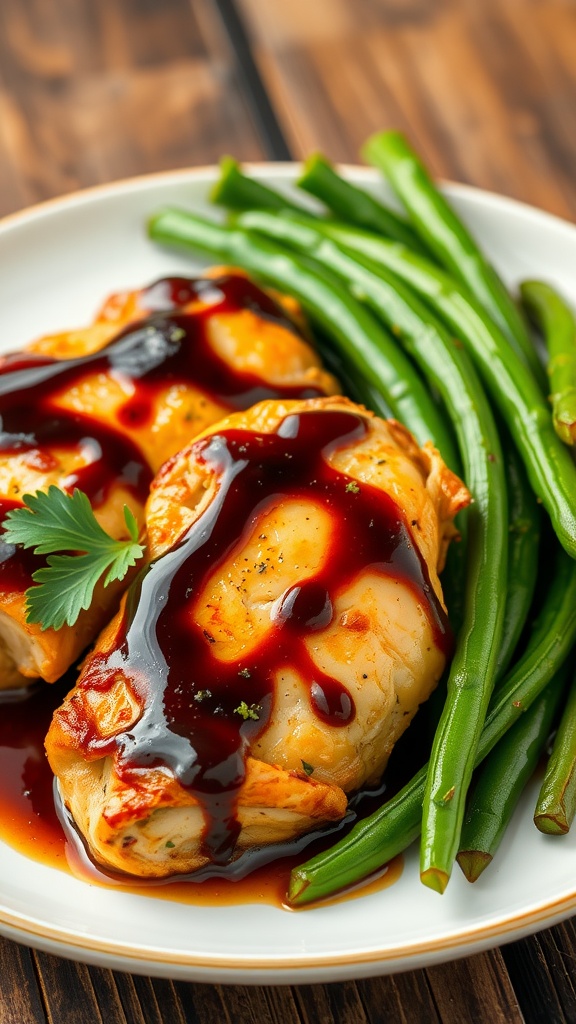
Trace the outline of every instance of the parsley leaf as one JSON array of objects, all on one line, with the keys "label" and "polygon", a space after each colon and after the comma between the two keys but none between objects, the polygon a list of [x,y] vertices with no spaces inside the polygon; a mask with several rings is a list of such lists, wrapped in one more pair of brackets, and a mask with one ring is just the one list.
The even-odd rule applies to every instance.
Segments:
[{"label": "parsley leaf", "polygon": [[234,709],[234,713],[238,714],[246,721],[250,719],[257,721],[259,720],[261,708],[258,704],[253,704],[249,706],[246,701],[242,700],[237,708]]},{"label": "parsley leaf", "polygon": [[[104,587],[116,580],[122,580],[128,571],[144,553],[144,546],[138,542],[138,527],[135,517],[128,507],[124,505],[124,517],[130,539],[116,541],[97,522],[87,495],[77,489],[70,495],[52,484],[47,491],[23,496],[24,506],[8,512],[3,523],[4,530],[2,541],[34,549],[35,554],[48,554],[47,565],[33,573],[32,579],[37,584],[26,591],[27,622],[40,624],[42,629],[59,629],[65,624],[74,625],[81,611],[90,606],[96,584],[104,577]],[[60,552],[80,552],[76,554],[64,554]]]}]

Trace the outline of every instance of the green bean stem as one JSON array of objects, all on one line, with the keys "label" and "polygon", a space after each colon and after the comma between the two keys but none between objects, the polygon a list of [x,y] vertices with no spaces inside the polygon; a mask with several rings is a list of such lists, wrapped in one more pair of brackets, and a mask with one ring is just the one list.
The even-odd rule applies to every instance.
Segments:
[{"label": "green bean stem", "polygon": [[576,677],[571,687],[566,706],[560,723],[537,802],[534,818],[535,824],[540,831],[549,834],[563,834],[568,833],[576,811]]},{"label": "green bean stem", "polygon": [[[354,884],[380,868],[405,849],[416,839],[420,831],[422,805],[427,769],[426,764],[398,793],[370,816],[354,825],[349,834],[329,849],[294,869],[291,875],[288,897],[293,905],[302,905],[326,897],[343,888]],[[493,697],[479,743],[475,763],[480,764],[497,742],[540,694],[562,666],[576,641],[576,563],[559,550],[555,571],[523,656],[507,675]]]},{"label": "green bean stem", "polygon": [[297,211],[303,209],[292,201],[269,187],[244,173],[239,164],[233,157],[225,156],[220,160],[220,176],[210,191],[210,198],[212,202],[230,209],[241,210],[255,208],[282,210],[290,208]]},{"label": "green bean stem", "polygon": [[566,663],[524,714],[500,740],[482,764],[466,811],[457,861],[468,881],[474,882],[491,862],[524,789],[534,772],[551,731],[552,722],[564,691],[568,674]]},{"label": "green bean stem", "polygon": [[405,206],[418,233],[446,269],[458,280],[466,285],[510,341],[534,375],[540,386],[545,387],[545,376],[522,317],[500,278],[450,204],[436,187],[422,163],[401,133],[394,131],[379,132],[369,138],[362,149],[363,157],[383,173]]},{"label": "green bean stem", "polygon": [[430,439],[440,450],[448,452],[447,459],[457,460],[449,427],[414,367],[385,329],[368,310],[342,287],[339,278],[305,257],[300,257],[266,240],[239,230],[233,230],[180,210],[168,209],[153,217],[149,226],[150,237],[157,241],[209,254],[249,270],[266,283],[290,294],[299,301],[312,322],[328,335],[345,357],[353,362],[358,372],[364,375],[368,384],[383,392],[386,401],[397,418],[408,426],[421,444]]},{"label": "green bean stem", "polygon": [[503,626],[507,575],[508,524],[505,475],[499,440],[490,408],[467,353],[457,347],[440,322],[392,273],[381,271],[379,275],[356,262],[319,234],[314,238],[310,227],[299,233],[298,226],[262,211],[240,215],[237,223],[253,230],[274,232],[277,238],[285,222],[285,238],[343,277],[398,337],[441,394],[453,418],[465,471],[464,475],[475,501],[468,513],[469,536],[465,612],[448,680],[448,695],[433,745],[423,810],[422,881],[442,890],[446,887],[458,846],[466,795],[472,772],[475,754],[493,685]]},{"label": "green bean stem", "polygon": [[389,238],[403,243],[415,251],[430,255],[409,223],[377,200],[371,194],[342,178],[327,159],[321,154],[314,154],[305,161],[302,174],[296,183],[300,188],[319,199],[334,213],[351,223],[383,235]]},{"label": "green bean stem", "polygon": [[565,444],[576,446],[576,320],[572,311],[553,287],[541,281],[532,280],[523,282],[520,287],[521,298],[528,313],[543,333],[548,351],[548,374],[550,385],[553,422],[558,435]]}]

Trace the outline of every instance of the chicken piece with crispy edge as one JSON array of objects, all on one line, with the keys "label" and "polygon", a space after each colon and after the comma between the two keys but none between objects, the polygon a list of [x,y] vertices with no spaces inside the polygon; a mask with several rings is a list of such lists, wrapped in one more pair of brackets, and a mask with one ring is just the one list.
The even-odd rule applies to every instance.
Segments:
[{"label": "chicken piece with crispy edge", "polygon": [[[348,793],[381,776],[393,745],[436,685],[447,657],[435,642],[432,627],[417,594],[407,585],[368,566],[334,596],[334,613],[330,625],[304,639],[311,659],[319,668],[344,683],[357,709],[352,722],[334,729],[313,714],[305,679],[288,663],[276,674],[272,710],[266,726],[251,746],[236,809],[240,829],[235,856],[254,846],[287,840],[344,815]],[[201,805],[166,767],[140,771],[135,785],[127,785],[118,774],[115,756],[85,756],[81,737],[92,730],[103,738],[129,730],[142,711],[120,673],[108,691],[77,686],[55,713],[46,743],[50,764],[58,779],[61,796],[96,861],[112,869],[138,876],[163,877],[195,870],[207,862],[202,846],[205,822]],[[197,628],[208,630],[215,658],[238,666],[272,627],[271,611],[281,595],[297,581],[313,576],[325,556],[331,518],[319,502],[291,498],[269,509],[208,577],[193,598],[192,616]],[[334,449],[326,459],[341,474],[391,495],[405,523],[418,523],[411,537],[428,569],[430,583],[442,605],[439,577],[449,540],[456,534],[452,518],[471,500],[468,491],[430,444],[420,449],[409,432],[394,420],[385,422],[341,397],[300,402],[264,402],[247,412],[231,416],[203,437],[231,428],[271,434],[289,414],[307,410],[355,412],[367,425],[363,438]],[[213,501],[217,489],[212,469],[196,457],[192,445],[171,460],[156,479],[146,508],[151,557],[162,556]],[[121,624],[120,614],[101,635],[93,656],[115,649]],[[246,564],[266,556],[275,570],[240,580]],[[79,682],[91,671],[89,655]]]},{"label": "chicken piece with crispy edge", "polygon": [[[23,592],[0,591],[0,690],[23,687],[38,677],[53,683],[72,665],[114,612],[124,585],[115,584],[106,588],[97,587],[91,607],[82,613],[74,626],[43,630],[36,624],[26,622],[25,600]],[[247,308],[211,314],[207,326],[209,341],[220,358],[237,372],[250,372],[272,386],[313,387],[328,395],[340,391],[334,377],[323,370],[315,352],[303,337]],[[122,423],[121,432],[137,445],[154,474],[164,461],[194,436],[228,413],[230,409],[193,386],[176,382],[157,391],[153,411],[144,425]],[[105,303],[90,327],[42,337],[27,348],[28,352],[57,359],[77,358],[100,351],[124,329],[150,315],[146,303],[146,289],[112,295]],[[86,451],[52,448],[48,459],[31,458],[27,451],[4,455],[0,461],[0,499],[20,500],[23,495],[61,485],[85,463]],[[98,422],[116,424],[118,411],[131,396],[129,383],[113,374],[87,374],[59,393],[52,403],[56,409],[85,414]],[[124,539],[127,535],[122,509],[126,502],[142,524],[143,506],[129,490],[117,483],[112,486],[105,502],[95,509],[96,518],[110,535]],[[182,307],[182,312],[201,311],[219,300],[208,292],[203,300],[198,299]],[[292,319],[298,322],[300,315],[292,300],[274,293],[274,298],[286,308]],[[201,275],[212,278],[230,272],[245,276],[243,271],[215,266]]]}]

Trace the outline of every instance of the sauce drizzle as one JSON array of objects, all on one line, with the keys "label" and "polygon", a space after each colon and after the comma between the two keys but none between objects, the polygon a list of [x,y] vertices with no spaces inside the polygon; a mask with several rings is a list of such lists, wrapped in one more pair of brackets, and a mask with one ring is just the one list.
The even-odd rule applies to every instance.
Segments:
[{"label": "sauce drizzle", "polygon": [[[216,278],[164,278],[140,292],[140,304],[149,314],[123,330],[103,349],[79,358],[57,359],[31,353],[14,353],[0,358],[0,457],[22,454],[30,467],[46,472],[59,466],[53,450],[82,453],[82,465],[59,483],[64,490],[83,489],[95,508],[103,504],[113,484],[121,484],[142,505],[146,499],[152,477],[152,470],[137,443],[130,436],[130,430],[153,425],[156,398],[169,384],[190,384],[231,411],[245,409],[265,398],[315,398],[321,393],[317,388],[267,384],[254,374],[236,371],[217,355],[209,340],[207,326],[211,316],[246,309],[295,333],[299,333],[280,305],[244,275],[231,272]],[[118,410],[115,423],[63,409],[57,400],[84,380],[102,375],[129,383],[134,392]],[[44,562],[33,555],[22,557],[22,551],[9,550],[0,542],[0,592],[21,591],[30,586],[30,574]],[[201,303],[195,311],[181,309],[193,301]]]},{"label": "sauce drizzle", "polygon": [[[315,665],[304,642],[307,636],[331,625],[336,594],[366,569],[403,581],[413,590],[429,618],[438,647],[448,649],[449,631],[444,611],[431,586],[427,570],[396,503],[385,492],[366,484],[358,485],[326,462],[329,453],[364,437],[367,421],[353,412],[310,410],[286,417],[273,434],[230,429],[195,442],[190,448],[195,459],[213,472],[216,482],[215,494],[203,512],[171,549],[144,569],[131,586],[117,646],[108,653],[95,653],[87,663],[77,687],[106,692],[122,675],[142,710],[137,723],[118,735],[101,737],[95,721],[78,722],[78,707],[69,707],[69,725],[82,730],[82,746],[89,757],[115,755],[118,774],[128,783],[136,783],[141,769],[168,766],[183,786],[199,800],[205,815],[204,852],[215,865],[230,862],[240,828],[236,815],[236,804],[250,746],[267,724],[273,707],[275,673],[290,664],[309,685],[311,709],[333,729],[347,725],[355,716],[354,701],[342,681],[327,676]],[[329,512],[334,525],[326,557],[315,576],[295,582],[275,605],[268,633],[244,663],[224,663],[217,658],[213,641],[192,619],[191,604],[212,572],[269,509],[299,498],[320,502]],[[243,706],[255,713],[238,713]]]},{"label": "sauce drizzle", "polygon": [[[325,829],[320,837],[310,834],[288,844],[279,844],[267,851],[248,851],[230,867],[197,872],[189,876],[172,876],[166,879],[137,879],[99,867],[92,861],[80,837],[67,821],[63,829],[60,819],[65,814],[61,808],[57,815],[53,793],[53,776],[44,753],[44,739],[53,713],[74,683],[73,672],[68,677],[53,685],[32,687],[28,692],[0,693],[0,838],[24,856],[59,870],[66,871],[91,885],[119,887],[131,893],[190,904],[216,906],[267,902],[284,908],[290,872],[306,856],[319,852],[355,820],[357,814],[368,814],[383,800],[381,789],[361,797],[348,814],[344,826],[340,822]],[[401,871],[401,861],[389,866],[385,875],[377,884],[377,888],[394,883]],[[375,884],[368,881],[359,894],[364,895]]]}]

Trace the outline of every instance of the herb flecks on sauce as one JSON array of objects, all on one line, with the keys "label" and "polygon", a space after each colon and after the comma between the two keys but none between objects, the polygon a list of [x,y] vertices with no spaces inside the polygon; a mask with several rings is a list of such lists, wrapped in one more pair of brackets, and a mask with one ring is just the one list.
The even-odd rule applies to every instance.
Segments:
[{"label": "herb flecks on sauce", "polygon": [[[87,495],[94,509],[102,506],[113,486],[121,487],[143,506],[153,476],[149,463],[133,437],[135,429],[153,427],[157,397],[169,386],[186,383],[230,411],[246,409],[267,398],[301,399],[320,396],[318,388],[267,383],[252,373],[236,371],[210,345],[207,326],[212,315],[248,310],[299,335],[299,331],[279,304],[243,274],[231,272],[212,278],[167,277],[142,290],[138,299],[144,310],[141,320],[122,329],[104,348],[83,357],[61,359],[25,352],[0,356],[0,452],[3,457],[22,455],[40,471],[57,470],[59,452],[81,453],[80,465],[62,481],[61,488],[70,493],[76,488]],[[101,390],[107,377],[121,380],[130,396],[111,418],[99,418],[62,407],[62,397],[93,377]],[[46,560],[0,540],[0,593],[23,592],[31,585],[33,572],[45,566]],[[8,512],[22,505],[19,500],[0,498],[0,525]],[[196,303],[195,309],[183,310],[189,303]]]},{"label": "herb flecks on sauce", "polygon": [[[331,625],[336,593],[367,569],[400,579],[415,592],[431,623],[438,647],[448,647],[446,618],[430,584],[427,570],[395,501],[382,491],[364,483],[359,494],[346,492],[347,477],[328,464],[328,453],[365,437],[366,419],[354,412],[311,410],[286,417],[272,434],[230,428],[197,441],[192,448],[196,460],[214,474],[216,485],[213,500],[172,549],[145,568],[131,587],[116,649],[92,655],[77,686],[104,691],[122,674],[142,709],[140,719],[126,732],[110,737],[99,736],[95,723],[78,723],[83,730],[83,746],[88,756],[115,755],[117,772],[130,784],[145,767],[167,766],[202,805],[205,818],[204,852],[214,863],[229,863],[240,829],[235,809],[251,745],[266,727],[274,708],[275,680],[290,665],[308,686],[311,712],[330,728],[344,727],[355,718],[354,702],[344,682],[321,672],[308,651],[305,639]],[[225,554],[239,545],[249,523],[258,528],[258,516],[280,503],[284,495],[288,501],[313,499],[328,509],[334,523],[324,561],[314,578],[295,579],[275,608],[269,631],[250,655],[249,676],[218,657],[218,643],[209,643],[200,626],[191,621],[192,602]],[[237,713],[244,701],[248,709],[258,706],[258,719]],[[206,689],[201,680],[210,681],[210,697],[197,702],[193,695]],[[190,665],[197,682],[190,684]]]}]

